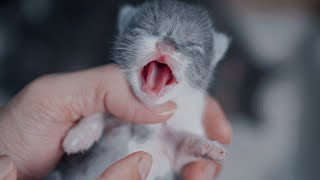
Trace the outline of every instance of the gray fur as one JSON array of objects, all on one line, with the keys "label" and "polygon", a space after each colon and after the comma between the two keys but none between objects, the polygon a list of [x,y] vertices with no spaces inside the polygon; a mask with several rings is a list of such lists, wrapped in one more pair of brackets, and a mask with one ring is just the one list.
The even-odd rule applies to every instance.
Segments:
[{"label": "gray fur", "polygon": [[122,16],[130,17],[131,21],[128,23],[123,23],[120,25],[122,30],[117,40],[114,52],[114,58],[117,63],[125,69],[130,67],[135,62],[134,58],[138,49],[140,46],[139,41],[142,37],[149,36],[156,37],[164,40],[169,39],[175,43],[177,52],[183,53],[187,57],[185,61],[191,61],[190,65],[185,73],[191,86],[202,89],[206,89],[211,78],[213,69],[216,64],[222,57],[226,50],[229,43],[228,38],[221,34],[215,32],[212,22],[207,11],[201,7],[195,6],[180,2],[163,0],[164,1],[154,1],[148,2],[137,8],[135,13],[129,13],[134,10],[122,11],[127,13],[121,13],[119,18],[120,19],[126,19]]}]

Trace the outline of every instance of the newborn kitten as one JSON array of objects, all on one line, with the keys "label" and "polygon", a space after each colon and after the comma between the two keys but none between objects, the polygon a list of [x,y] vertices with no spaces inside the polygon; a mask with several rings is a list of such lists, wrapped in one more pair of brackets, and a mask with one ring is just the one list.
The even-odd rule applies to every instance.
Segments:
[{"label": "newborn kitten", "polygon": [[[62,179],[93,179],[99,176],[110,164],[131,153],[138,151],[144,151],[150,153],[153,158],[153,164],[149,175],[147,179],[151,180],[160,179],[173,179],[174,172],[179,173],[182,167],[188,163],[201,159],[207,159],[215,161],[223,161],[226,157],[226,151],[218,142],[208,140],[205,136],[202,120],[202,115],[205,104],[206,90],[216,65],[223,56],[230,41],[226,36],[215,31],[207,11],[201,8],[180,2],[172,1],[152,1],[137,7],[126,6],[121,9],[119,17],[119,36],[115,43],[114,58],[127,75],[129,83],[135,95],[144,103],[149,106],[160,104],[173,100],[177,105],[177,110],[174,114],[166,123],[154,125],[135,125],[123,122],[118,126],[111,125],[120,121],[108,114],[101,113],[86,117],[70,130],[64,140],[63,147],[66,153],[71,154],[85,151],[83,155],[69,156],[69,161],[62,165],[60,170],[54,175]],[[104,131],[105,127],[109,130]]]}]

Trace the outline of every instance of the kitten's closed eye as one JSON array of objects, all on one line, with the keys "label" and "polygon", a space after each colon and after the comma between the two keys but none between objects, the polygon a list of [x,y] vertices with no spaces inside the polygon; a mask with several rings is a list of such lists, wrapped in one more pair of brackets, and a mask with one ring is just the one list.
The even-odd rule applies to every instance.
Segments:
[{"label": "kitten's closed eye", "polygon": [[205,52],[202,45],[190,42],[186,44],[187,49],[195,53],[197,53],[204,54]]},{"label": "kitten's closed eye", "polygon": [[133,35],[149,36],[152,36],[157,37],[159,35],[158,31],[148,29],[138,28],[140,27],[136,28],[135,28],[132,30],[131,31]]}]

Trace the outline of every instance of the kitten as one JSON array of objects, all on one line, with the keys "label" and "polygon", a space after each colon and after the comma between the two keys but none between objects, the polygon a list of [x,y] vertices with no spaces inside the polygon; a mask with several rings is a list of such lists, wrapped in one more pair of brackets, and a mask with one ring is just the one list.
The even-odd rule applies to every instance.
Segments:
[{"label": "kitten", "polygon": [[102,113],[83,118],[74,128],[69,131],[63,143],[63,147],[66,153],[71,154],[87,151],[83,155],[70,156],[68,162],[64,163],[55,175],[62,179],[93,179],[99,176],[105,168],[126,155],[138,151],[145,151],[151,154],[153,158],[153,164],[149,175],[147,179],[151,180],[158,179],[173,179],[174,172],[179,173],[182,167],[188,163],[201,159],[206,159],[222,162],[226,157],[226,151],[218,142],[208,140],[205,136],[202,120],[202,115],[205,104],[206,89],[213,74],[215,66],[222,58],[229,44],[229,39],[223,34],[216,32],[207,11],[200,7],[179,2],[178,1],[157,1],[147,2],[138,7],[126,6],[121,9],[119,17],[119,36],[115,43],[114,52],[114,59],[127,75],[129,83],[135,95],[146,105],[151,106],[173,100],[177,105],[177,111],[166,123],[154,125],[135,125],[122,122],[120,126],[113,127],[104,132],[105,127],[120,121],[108,114]]}]

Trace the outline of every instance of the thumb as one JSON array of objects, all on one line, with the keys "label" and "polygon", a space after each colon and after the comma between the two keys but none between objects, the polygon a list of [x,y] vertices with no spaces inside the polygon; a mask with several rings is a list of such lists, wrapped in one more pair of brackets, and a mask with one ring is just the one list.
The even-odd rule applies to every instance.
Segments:
[{"label": "thumb", "polygon": [[114,164],[104,171],[104,172],[99,179],[102,180],[117,180],[121,179],[132,180],[145,180],[151,168],[152,163],[152,159],[151,155],[144,152],[136,152],[120,160]]},{"label": "thumb", "polygon": [[3,180],[13,180],[17,179],[17,170],[12,159],[9,156],[5,155],[1,155],[0,158],[0,179]]},{"label": "thumb", "polygon": [[152,107],[147,107],[134,96],[127,82],[127,78],[120,68],[114,65],[109,65],[70,73],[48,75],[40,78],[30,85],[28,89],[34,93],[28,96],[32,98],[29,102],[46,101],[38,103],[46,107],[50,107],[50,113],[58,114],[64,116],[59,118],[66,121],[75,120],[93,113],[107,111],[120,119],[138,123],[158,123],[166,120],[173,114],[176,109],[176,105],[171,102],[165,104]]}]

